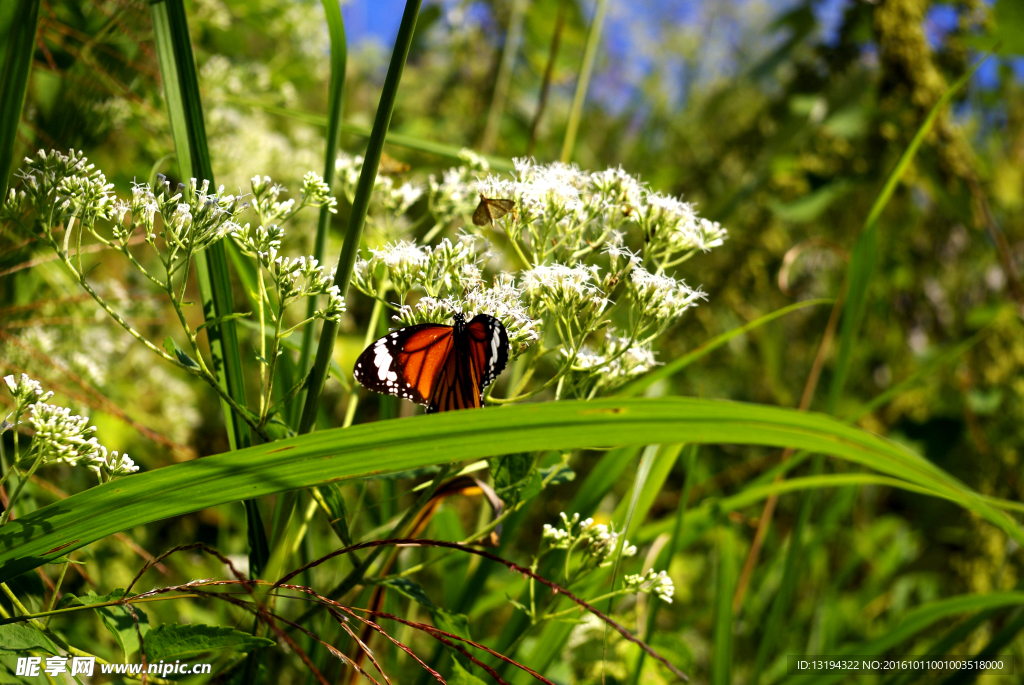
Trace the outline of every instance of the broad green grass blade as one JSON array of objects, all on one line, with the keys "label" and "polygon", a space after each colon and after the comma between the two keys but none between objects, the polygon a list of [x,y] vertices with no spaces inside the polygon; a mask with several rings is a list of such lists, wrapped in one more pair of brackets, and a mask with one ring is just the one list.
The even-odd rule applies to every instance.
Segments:
[{"label": "broad green grass blade", "polygon": [[[168,114],[181,177],[214,181],[207,143],[196,69],[182,0],[156,0],[150,4],[156,47],[168,105]],[[233,300],[224,239],[195,255],[196,273],[204,315],[207,321],[219,319],[220,323],[206,328],[210,351],[220,384],[240,406],[245,406],[245,388],[235,321],[229,318],[233,312]],[[245,501],[250,547],[250,571],[257,576],[269,557],[269,549],[258,509],[253,501]],[[221,403],[230,445],[235,450],[252,444],[248,426],[222,399]]]},{"label": "broad green grass blade", "polygon": [[737,579],[737,557],[735,534],[730,528],[723,526],[718,530],[718,566],[715,607],[715,620],[712,663],[711,668],[711,681],[713,685],[731,685],[733,626],[732,598],[735,591]]},{"label": "broad green grass blade", "polygon": [[[336,162],[339,143],[347,56],[345,30],[339,0],[323,0],[331,47],[331,66],[328,103],[328,116],[325,155],[324,180],[328,187],[333,188],[336,169]],[[323,263],[331,214],[325,205],[320,211],[312,255],[318,262]],[[309,324],[303,331],[298,368],[303,375],[308,370],[312,353],[314,326]],[[292,406],[291,425],[297,425],[298,415],[306,394],[300,392]],[[317,307],[316,298],[309,298],[305,317],[311,320]]]},{"label": "broad green grass blade", "polygon": [[31,513],[0,528],[0,582],[106,536],[131,527],[217,505],[335,481],[503,454],[514,444],[517,451],[562,450],[618,444],[676,443],[749,444],[796,448],[832,455],[936,492],[992,523],[1020,544],[1024,542],[1024,533],[1016,522],[931,462],[899,445],[826,416],[775,407],[686,398],[643,398],[530,404],[478,411],[451,412],[328,430],[183,463],[103,484]]},{"label": "broad green grass blade", "polygon": [[8,179],[11,169],[17,135],[35,48],[35,41],[41,0],[20,0],[11,26],[3,63],[3,69],[0,73],[0,202],[6,197]]},{"label": "broad green grass blade", "polygon": [[[350,217],[335,276],[334,283],[340,290],[343,300],[346,295],[358,251],[383,148],[393,112],[399,86],[414,34],[421,0],[407,0],[381,96],[353,200]],[[332,356],[339,323],[325,320],[322,330],[315,361],[309,377],[307,394],[299,424],[299,433],[308,433],[315,426],[320,400]]]},{"label": "broad green grass blade", "polygon": [[625,397],[632,397],[641,394],[645,389],[658,381],[670,377],[692,363],[721,347],[734,338],[770,322],[792,312],[816,305],[833,304],[834,300],[828,299],[815,299],[792,304],[765,315],[755,320],[714,337],[687,354],[677,358],[625,386],[615,395]]},{"label": "broad green grass blade", "polygon": [[[1002,592],[985,595],[964,595],[930,603],[908,612],[894,628],[880,637],[870,641],[858,643],[837,651],[835,656],[854,655],[872,655],[885,654],[893,648],[947,618],[969,613],[991,609],[1024,605],[1024,592]],[[817,676],[814,680],[815,685],[829,685],[845,681],[849,676],[842,672]],[[782,682],[795,685],[807,682],[806,676],[791,676]]]},{"label": "broad green grass blade", "polygon": [[[440,143],[401,133],[388,132],[387,144],[435,155],[447,159],[458,160],[462,147]],[[318,126],[328,126],[328,118],[319,114],[275,106],[244,98],[230,97],[225,99],[231,102],[261,109],[267,112]],[[360,124],[342,120],[339,125],[342,133],[369,138],[373,128]],[[491,168],[498,171],[513,171],[514,166],[509,158],[481,154],[488,162]]]}]

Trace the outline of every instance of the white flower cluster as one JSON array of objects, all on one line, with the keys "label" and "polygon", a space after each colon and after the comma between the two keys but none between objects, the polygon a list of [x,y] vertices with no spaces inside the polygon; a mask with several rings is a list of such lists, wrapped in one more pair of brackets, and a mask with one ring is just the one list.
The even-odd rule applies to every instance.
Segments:
[{"label": "white flower cluster", "polygon": [[435,298],[446,292],[461,291],[482,283],[479,255],[473,245],[474,239],[468,236],[453,242],[445,237],[437,246],[418,246],[408,241],[400,240],[375,249],[370,249],[370,258],[358,260],[355,266],[353,283],[357,289],[373,297],[381,297],[385,288],[384,283],[385,277],[403,304],[410,291],[417,290]]},{"label": "white flower cluster", "polygon": [[15,406],[14,415],[21,415],[29,406],[39,402],[44,402],[54,395],[52,391],[44,392],[39,382],[32,379],[26,374],[22,373],[20,378],[16,380],[14,375],[5,376],[4,380],[14,400]]},{"label": "white flower cluster", "polygon": [[[278,314],[301,298],[326,295],[328,299],[326,306],[315,313],[316,318],[338,321],[345,310],[345,304],[339,289],[320,263],[313,257],[290,258],[280,254],[281,243],[285,233],[283,228],[276,224],[267,227],[260,225],[253,232],[247,223],[235,236],[240,247],[244,253],[255,257],[260,267],[268,273],[277,300]],[[254,179],[255,186],[259,179]]]},{"label": "white flower cluster", "polygon": [[696,305],[697,301],[707,297],[700,289],[693,290],[683,282],[665,275],[651,273],[640,267],[634,267],[630,272],[628,287],[629,295],[633,301],[632,314],[633,312],[632,331],[633,337],[639,339],[649,339],[660,334],[686,311]]},{"label": "white flower cluster", "polygon": [[135,472],[139,469],[126,454],[120,455],[115,451],[111,453],[93,436],[97,427],[89,425],[89,418],[71,413],[70,409],[47,403],[53,392],[43,392],[40,384],[23,373],[17,381],[13,375],[4,376],[4,381],[15,402],[15,430],[19,415],[27,414],[27,421],[34,433],[31,444],[20,463],[37,461],[39,465],[63,463],[73,466],[82,465],[109,478],[126,475]]},{"label": "white flower cluster", "polygon": [[35,211],[37,218],[35,226],[37,234],[48,232],[51,227],[62,223],[74,213],[84,221],[107,217],[113,212],[113,200],[104,175],[88,162],[81,151],[72,150],[66,155],[56,151],[39,150],[36,156],[25,158],[25,166],[15,174],[22,182],[18,190],[12,188],[5,199],[0,219],[7,220],[18,220],[28,211]]},{"label": "white flower cluster", "polygon": [[624,578],[625,586],[629,589],[639,593],[653,594],[667,603],[671,603],[674,595],[674,583],[665,570],[656,573],[653,569],[644,574],[627,574]]},{"label": "white flower cluster", "polygon": [[251,204],[262,225],[282,224],[306,206],[326,207],[335,214],[337,202],[330,194],[330,188],[317,173],[310,171],[303,176],[301,193],[298,202],[294,198],[282,201],[279,197],[288,190],[280,184],[275,184],[269,176],[254,176],[250,182],[253,199]]},{"label": "white flower cluster", "polygon": [[486,287],[480,282],[459,294],[453,294],[443,298],[424,296],[411,305],[402,305],[394,317],[396,321],[406,326],[422,323],[450,323],[454,313],[461,313],[469,320],[478,314],[488,314],[500,320],[505,327],[510,342],[510,359],[516,358],[539,338],[538,323],[521,303],[518,290],[511,278],[506,275],[499,275],[490,287]]},{"label": "white flower cluster", "polygon": [[[560,529],[545,523],[542,533],[542,540],[552,549],[562,549],[571,550],[580,546],[588,560],[597,566],[607,565],[622,539],[622,534],[605,524],[595,524],[591,517],[581,521],[578,512],[570,518],[563,512],[559,513],[562,523]],[[628,540],[623,540],[622,549],[622,557],[633,557],[637,552],[636,546],[630,544]]]}]

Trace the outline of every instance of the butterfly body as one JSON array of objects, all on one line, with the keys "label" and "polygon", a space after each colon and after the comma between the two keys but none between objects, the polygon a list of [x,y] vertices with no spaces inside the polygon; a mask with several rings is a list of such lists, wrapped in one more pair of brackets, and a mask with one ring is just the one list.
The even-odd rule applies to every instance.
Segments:
[{"label": "butterfly body", "polygon": [[499,320],[486,314],[479,314],[467,323],[462,313],[456,313],[452,327],[441,324],[419,324],[394,331],[374,342],[357,359],[354,370],[356,380],[372,391],[392,395],[427,406],[427,413],[481,407],[483,391],[504,369],[508,361],[509,344],[506,330]]}]

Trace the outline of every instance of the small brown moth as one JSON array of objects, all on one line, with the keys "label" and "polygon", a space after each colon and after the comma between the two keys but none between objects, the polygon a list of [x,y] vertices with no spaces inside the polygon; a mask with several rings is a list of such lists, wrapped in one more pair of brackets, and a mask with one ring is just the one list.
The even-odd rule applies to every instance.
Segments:
[{"label": "small brown moth", "polygon": [[473,223],[478,226],[484,226],[488,224],[493,224],[495,220],[499,219],[515,209],[515,201],[507,199],[498,199],[486,198],[481,194],[479,203],[472,216]]}]

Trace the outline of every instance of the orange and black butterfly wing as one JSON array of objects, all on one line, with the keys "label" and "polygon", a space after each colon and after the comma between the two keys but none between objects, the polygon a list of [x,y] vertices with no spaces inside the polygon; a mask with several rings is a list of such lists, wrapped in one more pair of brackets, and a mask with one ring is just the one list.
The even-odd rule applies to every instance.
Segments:
[{"label": "orange and black butterfly wing", "polygon": [[509,357],[509,341],[505,327],[497,318],[484,314],[479,314],[466,325],[467,351],[478,387],[478,392],[481,396],[484,391],[506,367]]},{"label": "orange and black butterfly wing", "polygon": [[354,375],[358,382],[372,391],[389,394],[421,404],[429,405],[437,390],[437,386],[447,366],[454,347],[454,330],[452,326],[433,324],[419,324],[394,331],[376,341],[365,350],[356,361]]},{"label": "orange and black butterfly wing", "polygon": [[440,374],[432,397],[427,407],[427,413],[431,413],[481,407],[481,394],[477,375],[470,356],[465,333],[460,336],[457,332],[453,347]]}]

